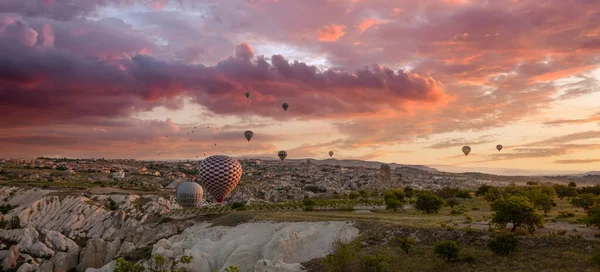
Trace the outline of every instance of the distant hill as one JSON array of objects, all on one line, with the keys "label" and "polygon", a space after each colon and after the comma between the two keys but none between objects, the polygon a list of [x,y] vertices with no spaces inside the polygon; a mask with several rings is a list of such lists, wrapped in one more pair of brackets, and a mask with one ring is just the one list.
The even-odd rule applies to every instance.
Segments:
[{"label": "distant hill", "polygon": [[[285,162],[296,163],[300,163],[305,162],[308,160],[315,164],[336,165],[347,167],[358,167],[360,166],[368,168],[378,168],[384,163],[376,161],[350,160],[343,160],[331,159],[319,160],[311,158],[305,158],[303,159],[286,159]],[[437,170],[433,168],[423,165],[408,165],[392,163],[388,163],[391,169],[394,169],[400,167],[408,167],[431,172],[437,172]],[[248,159],[273,160],[279,160],[272,157],[250,156],[240,156],[236,159]]]},{"label": "distant hill", "polygon": [[587,173],[582,173],[579,171],[569,171],[529,169],[520,169],[502,168],[480,167],[463,167],[447,165],[432,165],[430,166],[440,171],[454,173],[458,173],[477,172],[491,174],[495,175],[512,176],[536,176],[559,175],[584,175]]}]

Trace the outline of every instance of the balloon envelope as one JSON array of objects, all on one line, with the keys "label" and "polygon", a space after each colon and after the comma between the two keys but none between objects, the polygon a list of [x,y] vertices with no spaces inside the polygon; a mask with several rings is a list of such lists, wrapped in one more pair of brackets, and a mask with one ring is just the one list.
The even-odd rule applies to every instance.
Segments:
[{"label": "balloon envelope", "polygon": [[282,150],[278,152],[278,156],[281,160],[282,162],[287,156],[287,152]]},{"label": "balloon envelope", "polygon": [[501,145],[497,145],[496,148],[499,152],[500,151],[503,149],[503,146]]},{"label": "balloon envelope", "polygon": [[186,182],[179,184],[176,188],[176,198],[178,203],[182,206],[188,208],[192,207],[196,207],[201,200],[203,196],[203,191],[202,187],[198,184],[194,182]]},{"label": "balloon envelope", "polygon": [[246,91],[245,93],[245,97],[248,98],[249,98],[250,94],[250,92]]},{"label": "balloon envelope", "polygon": [[462,149],[462,151],[465,155],[466,157],[471,151],[471,147],[469,146],[463,146]]},{"label": "balloon envelope", "polygon": [[334,153],[333,151],[329,151],[329,156],[332,157]]},{"label": "balloon envelope", "polygon": [[253,133],[252,131],[245,131],[244,133],[244,137],[246,138],[248,142],[252,139],[254,134]]},{"label": "balloon envelope", "polygon": [[224,200],[233,190],[238,184],[242,175],[242,168],[240,164],[236,159],[223,155],[214,155],[207,158],[201,162],[199,167],[200,183],[215,199],[218,203],[222,203]]},{"label": "balloon envelope", "polygon": [[289,107],[288,103],[284,103],[283,102],[282,107],[284,110],[284,111],[288,111],[287,110]]}]

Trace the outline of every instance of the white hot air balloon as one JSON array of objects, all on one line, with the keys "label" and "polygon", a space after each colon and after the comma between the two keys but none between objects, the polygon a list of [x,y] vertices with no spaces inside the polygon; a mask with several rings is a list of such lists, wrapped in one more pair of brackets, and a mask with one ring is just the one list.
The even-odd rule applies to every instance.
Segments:
[{"label": "white hot air balloon", "polygon": [[471,147],[469,146],[463,146],[462,149],[462,151],[465,155],[466,157],[471,151]]},{"label": "white hot air balloon", "polygon": [[183,182],[177,186],[176,191],[176,198],[178,203],[182,206],[186,208],[191,208],[196,207],[198,203],[202,200],[203,195],[203,191],[202,187],[198,184],[194,182]]}]

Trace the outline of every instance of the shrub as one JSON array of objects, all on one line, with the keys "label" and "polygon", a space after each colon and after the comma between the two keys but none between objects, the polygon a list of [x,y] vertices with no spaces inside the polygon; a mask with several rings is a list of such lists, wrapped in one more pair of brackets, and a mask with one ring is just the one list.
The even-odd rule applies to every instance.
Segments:
[{"label": "shrub", "polygon": [[234,210],[245,210],[245,204],[241,202],[234,202],[233,204],[232,202],[231,209]]},{"label": "shrub", "polygon": [[225,272],[241,272],[239,268],[237,266],[233,265],[230,266],[226,268],[225,267]]},{"label": "shrub", "polygon": [[349,271],[353,262],[357,259],[357,253],[359,249],[358,244],[353,242],[345,243],[338,241],[336,249],[334,253],[326,255],[324,262],[327,269],[327,271],[336,272],[342,272]]},{"label": "shrub", "polygon": [[364,267],[364,271],[375,272],[384,272],[390,265],[386,262],[384,257],[379,254],[375,254],[377,255],[366,255],[362,256],[363,265]]},{"label": "shrub", "polygon": [[340,211],[353,211],[355,210],[353,206],[351,205],[344,205],[346,206],[342,206],[337,209]]},{"label": "shrub", "polygon": [[418,195],[417,200],[415,204],[415,208],[424,212],[428,214],[431,213],[436,213],[441,209],[444,202],[443,200],[432,192],[430,191],[423,191]]},{"label": "shrub", "polygon": [[135,263],[126,261],[125,259],[121,257],[116,260],[116,264],[114,270],[114,272],[144,272],[145,268],[142,266]]},{"label": "shrub", "polygon": [[408,256],[409,254],[409,250],[416,244],[416,240],[414,238],[408,237],[404,237],[406,238],[398,238],[397,240],[399,244],[400,249],[402,249]]},{"label": "shrub", "polygon": [[557,217],[558,218],[563,218],[574,217],[575,215],[574,213],[570,212],[560,211]]},{"label": "shrub", "polygon": [[512,234],[502,234],[493,238],[486,246],[493,252],[498,255],[508,255],[512,252],[518,251],[519,239],[516,235]]},{"label": "shrub", "polygon": [[475,194],[477,196],[482,196],[486,194],[489,190],[490,189],[495,187],[487,185],[483,185],[479,187]]},{"label": "shrub", "polygon": [[435,245],[434,249],[434,253],[441,257],[447,259],[445,260],[449,262],[458,259],[460,249],[460,245],[453,241],[447,240],[443,240],[445,241],[440,241]]},{"label": "shrub", "polygon": [[590,259],[590,262],[595,266],[600,267],[600,251],[596,251],[592,256]]},{"label": "shrub", "polygon": [[312,206],[316,205],[316,201],[312,199],[305,199],[302,201],[304,206]]},{"label": "shrub", "polygon": [[392,190],[388,190],[384,192],[384,200],[386,205],[386,209],[392,209],[396,212],[399,207],[401,209],[405,202],[405,197],[404,193],[402,189],[396,189]]},{"label": "shrub", "polygon": [[597,198],[598,197],[594,194],[590,193],[586,193],[573,198],[572,198],[570,202],[573,206],[578,207],[584,208],[584,210],[588,210],[594,203]]},{"label": "shrub", "polygon": [[361,195],[357,192],[350,192],[349,194],[349,198],[351,199],[355,199],[359,197]]},{"label": "shrub", "polygon": [[451,208],[452,208],[460,203],[460,200],[456,197],[451,197],[446,200],[446,204]]},{"label": "shrub", "polygon": [[465,262],[471,264],[475,262],[476,260],[474,256],[470,255],[463,258],[464,263]]},{"label": "shrub", "polygon": [[587,216],[584,218],[584,222],[589,226],[595,226],[600,228],[600,201],[597,201],[596,203],[587,210]]}]

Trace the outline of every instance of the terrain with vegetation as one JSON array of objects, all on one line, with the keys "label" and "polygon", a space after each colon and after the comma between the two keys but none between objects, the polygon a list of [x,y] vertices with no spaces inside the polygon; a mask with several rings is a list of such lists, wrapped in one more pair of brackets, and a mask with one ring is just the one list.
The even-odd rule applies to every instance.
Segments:
[{"label": "terrain with vegetation", "polygon": [[600,176],[594,174],[566,176],[500,176],[478,173],[447,173],[423,166],[391,165],[371,162],[324,160],[297,160],[288,162],[248,159],[241,160],[244,173],[240,183],[223,205],[216,204],[207,192],[197,208],[183,209],[174,199],[174,189],[182,181],[197,179],[197,162],[178,162],[92,159],[83,160],[40,158],[33,160],[0,160],[0,270],[5,271],[422,271],[600,271],[599,231],[600,221]]}]

